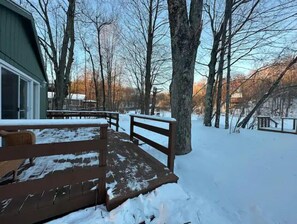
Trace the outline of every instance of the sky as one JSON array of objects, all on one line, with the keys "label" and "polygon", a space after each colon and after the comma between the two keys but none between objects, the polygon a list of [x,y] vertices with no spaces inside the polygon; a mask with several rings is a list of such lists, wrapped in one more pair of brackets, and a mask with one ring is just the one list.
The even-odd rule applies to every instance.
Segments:
[{"label": "sky", "polygon": [[[241,73],[246,75],[251,71],[279,57],[280,53],[285,54],[289,54],[296,50],[295,37],[296,39],[296,19],[297,7],[293,0],[288,1],[280,0],[268,1],[270,0],[261,0],[257,10],[258,15],[253,17],[251,22],[247,23],[247,28],[255,30],[265,26],[275,20],[291,16],[282,23],[277,23],[272,26],[265,32],[258,32],[250,37],[247,41],[239,42],[237,52],[241,49],[241,53],[237,53],[233,53],[233,58],[237,58],[238,56],[247,52],[249,47],[257,43],[259,38],[263,39],[258,44],[260,47],[250,52],[250,55],[240,60],[232,66],[231,73],[234,75]],[[94,10],[96,7],[100,12],[100,14],[107,17],[114,12],[116,13],[117,23],[119,24],[121,35],[126,35],[128,22],[132,20],[131,9],[127,0],[101,1],[86,0],[88,6]],[[203,29],[201,37],[201,43],[198,49],[195,77],[195,81],[199,81],[207,75],[208,71],[207,65],[210,59],[210,50],[212,43],[212,33],[210,27],[209,17],[204,12],[203,21]],[[75,60],[72,71],[73,77],[80,73],[84,70],[85,59],[85,55],[78,37],[78,26],[76,23],[77,30],[75,53]],[[163,44],[169,49],[168,54],[170,58],[170,37],[168,23],[162,28],[167,31]],[[246,8],[236,13],[237,19],[241,19],[247,15],[248,10],[252,6],[248,3]],[[281,1],[286,2],[285,7],[280,11],[273,7]],[[85,25],[88,31],[88,38],[92,38],[94,32],[91,25]],[[122,42],[117,49],[121,58],[122,57],[124,46]],[[219,10],[216,13],[219,21],[223,12],[223,7],[218,7]],[[242,31],[238,37],[233,37],[234,41],[243,37],[245,32]],[[285,32],[277,32],[276,30],[285,27],[289,30]],[[37,28],[40,27],[38,23],[40,21],[37,17],[36,13],[33,13],[37,24]],[[213,4],[212,0],[205,0],[204,4]],[[163,18],[168,17],[166,8],[163,13]],[[166,73],[170,76],[171,71],[166,69]],[[81,12],[78,5],[77,13],[80,14]],[[96,53],[96,47],[94,43],[93,49]],[[166,63],[169,68],[171,63]],[[19,3],[25,1],[15,1]],[[137,34],[132,32],[132,36]],[[256,0],[251,1],[251,3],[255,2]],[[38,33],[41,33],[40,28]],[[27,7],[31,11],[33,10]]]}]

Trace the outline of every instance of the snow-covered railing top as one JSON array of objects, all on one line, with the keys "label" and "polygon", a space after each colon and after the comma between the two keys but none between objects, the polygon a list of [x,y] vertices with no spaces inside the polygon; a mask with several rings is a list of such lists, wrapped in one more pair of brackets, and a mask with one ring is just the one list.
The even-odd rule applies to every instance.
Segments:
[{"label": "snow-covered railing top", "polygon": [[54,128],[62,128],[81,127],[105,127],[109,125],[105,119],[50,119],[3,119],[1,120],[0,121],[0,130],[8,130],[29,129],[33,129]]},{"label": "snow-covered railing top", "polygon": [[[154,116],[144,115],[137,115],[131,114],[130,117],[131,117],[130,130],[130,140],[136,143],[137,143],[139,139],[140,141],[144,142],[158,150],[166,155],[167,155],[167,165],[169,169],[173,172],[174,168],[175,150],[175,146],[176,124],[176,120],[172,118],[162,118]],[[152,140],[147,138],[139,133],[135,133],[134,126],[139,127],[158,134],[168,137],[168,146],[166,147]],[[169,124],[169,128],[168,129],[155,126],[150,124],[142,123],[139,119],[156,121],[159,122],[164,122]],[[135,118],[139,118],[136,122]]]},{"label": "snow-covered railing top", "polygon": [[164,122],[176,122],[176,119],[175,118],[165,117],[161,117],[153,115],[141,115],[135,114],[131,114],[129,115],[134,117],[146,119],[157,121]]},{"label": "snow-covered railing top", "polygon": [[82,111],[64,110],[47,110],[47,117],[50,118],[54,119],[59,118],[59,119],[64,118],[77,118],[81,119],[82,117],[85,118],[95,117],[96,118],[103,118],[108,119],[108,122],[110,126],[113,125],[116,127],[116,131],[118,131],[119,127],[119,114],[118,112],[102,111]]},{"label": "snow-covered railing top", "polygon": [[92,110],[94,111],[90,110],[91,111],[83,110],[74,111],[72,110],[47,110],[47,112],[52,112],[59,113],[57,112],[68,113],[95,113],[93,114],[100,113],[116,114],[119,114],[119,112],[109,111],[96,111]]}]

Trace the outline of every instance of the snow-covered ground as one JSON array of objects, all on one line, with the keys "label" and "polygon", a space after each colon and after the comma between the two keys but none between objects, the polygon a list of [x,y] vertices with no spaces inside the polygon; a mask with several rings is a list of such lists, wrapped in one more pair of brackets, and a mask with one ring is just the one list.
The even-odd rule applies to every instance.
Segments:
[{"label": "snow-covered ground", "polygon": [[[276,224],[292,224],[297,222],[297,148],[297,135],[274,133],[252,130],[243,130],[239,133],[229,134],[228,130],[203,127],[201,118],[193,117],[192,126],[192,144],[193,150],[189,155],[175,157],[175,172],[180,178],[178,184],[168,184],[160,187],[150,193],[127,201],[109,213],[103,206],[93,207],[72,213],[54,221],[50,223],[138,223],[142,222],[149,223],[167,223],[222,224],[226,223],[261,224],[271,223]],[[121,115],[120,120],[121,129],[129,132],[129,115]],[[141,146],[159,159],[165,162],[167,158],[146,145]],[[166,145],[166,139],[161,136],[155,136],[146,132],[146,137],[153,138]]]}]

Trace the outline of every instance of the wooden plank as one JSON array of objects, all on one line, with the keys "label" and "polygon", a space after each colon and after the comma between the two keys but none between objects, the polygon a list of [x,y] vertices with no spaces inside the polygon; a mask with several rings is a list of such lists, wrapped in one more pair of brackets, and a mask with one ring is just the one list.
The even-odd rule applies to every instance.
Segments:
[{"label": "wooden plank", "polygon": [[144,117],[141,115],[137,115],[131,114],[130,117],[133,117],[141,119],[152,120],[160,122],[168,123],[177,122],[174,120],[168,120],[160,118],[152,117],[147,117],[149,116]]},{"label": "wooden plank", "polygon": [[41,144],[29,145],[9,146],[0,148],[0,161],[4,161],[20,159],[25,159],[35,157],[54,155],[69,154],[73,154],[78,152],[95,151],[105,150],[107,143],[107,139],[99,139],[95,140],[88,140],[84,141],[66,142],[59,143]]},{"label": "wooden plank", "polygon": [[60,124],[36,125],[0,125],[0,130],[15,130],[34,129],[49,129],[56,128],[61,129],[70,128],[74,128],[93,127],[106,127],[109,125],[105,124],[95,124],[89,123],[91,124]]},{"label": "wooden plank", "polygon": [[169,152],[168,148],[164,147],[164,146],[157,143],[140,135],[136,133],[133,133],[133,136],[142,141],[146,143],[160,151],[167,155],[168,155]]},{"label": "wooden plank", "polygon": [[39,179],[23,182],[14,183],[0,186],[0,201],[4,199],[21,196],[22,195],[33,194],[63,186],[69,185],[85,181],[92,179],[105,177],[106,173],[106,167],[91,166],[93,167],[85,167],[81,168],[69,169],[62,171],[57,171],[53,173],[46,175],[43,179]]},{"label": "wooden plank", "polygon": [[33,209],[30,211],[23,213],[13,213],[7,214],[0,216],[0,220],[1,224],[21,223],[23,224],[39,222],[47,219],[56,217],[70,212],[79,209],[92,206],[95,205],[96,193],[95,191],[89,191],[87,194],[79,196],[65,200],[65,202],[51,205],[37,209]]},{"label": "wooden plank", "polygon": [[136,126],[140,127],[144,129],[146,129],[150,131],[155,132],[159,134],[164,135],[168,137],[170,134],[169,130],[167,129],[161,128],[146,124],[134,121],[134,126]]},{"label": "wooden plank", "polygon": [[145,194],[150,192],[164,184],[169,183],[176,183],[178,180],[177,176],[173,175],[175,174],[171,174],[167,176],[164,176],[156,181],[155,181],[148,186],[148,188],[143,189],[136,191],[131,192],[127,195],[121,195],[112,199],[107,198],[106,203],[106,207],[108,211],[110,211],[118,206],[127,200],[127,199],[139,196],[141,194]]}]

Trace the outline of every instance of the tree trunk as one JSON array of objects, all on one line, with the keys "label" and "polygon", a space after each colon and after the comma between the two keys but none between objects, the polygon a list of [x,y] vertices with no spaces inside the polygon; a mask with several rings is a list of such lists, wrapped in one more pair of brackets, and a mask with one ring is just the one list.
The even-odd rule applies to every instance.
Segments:
[{"label": "tree trunk", "polygon": [[297,62],[297,56],[296,56],[279,75],[279,76],[270,88],[262,97],[257,103],[253,109],[250,112],[238,125],[238,127],[240,127],[245,128],[247,123],[255,112],[265,101],[277,87],[281,80],[289,69]]},{"label": "tree trunk", "polygon": [[190,5],[189,16],[187,10],[186,1],[176,0],[168,0],[169,19],[170,25],[171,41],[172,59],[173,69],[171,89],[171,99],[172,117],[176,119],[177,123],[176,142],[176,154],[184,154],[188,153],[192,150],[191,145],[191,113],[194,73],[195,63],[197,51],[199,45],[202,25],[202,20],[201,22],[203,1],[201,0],[192,0]]},{"label": "tree trunk", "polygon": [[100,70],[102,82],[102,103],[103,111],[107,110],[106,109],[106,101],[105,86],[105,82],[103,70],[103,62],[101,50],[101,40],[100,36],[101,30],[101,26],[96,25],[98,26],[96,27],[97,31],[97,39],[99,59],[100,66]]},{"label": "tree trunk", "polygon": [[[228,47],[227,62],[227,66],[226,85],[226,104],[225,123],[225,129],[229,129],[229,123],[230,105],[230,97],[231,99],[230,90],[231,71],[231,54],[232,36],[232,12],[229,19],[228,28],[229,26],[228,33]],[[233,5],[233,0],[231,0],[231,4]]]},{"label": "tree trunk", "polygon": [[[75,6],[75,0],[69,0],[69,2],[66,14],[67,14],[66,26],[63,37],[61,49],[61,53],[59,59],[56,54],[57,50],[53,41],[50,42],[51,48],[53,52],[54,56],[52,58],[55,69],[56,78],[55,83],[55,95],[54,99],[55,109],[63,109],[64,101],[68,94],[68,89],[70,82],[70,73],[73,61],[75,39],[74,38],[74,28]],[[49,24],[49,20],[47,16],[47,11],[44,11],[45,16],[47,19],[48,26],[47,27],[50,36],[51,34],[51,29]],[[52,36],[50,39],[52,40]]]},{"label": "tree trunk", "polygon": [[218,35],[215,35],[213,42],[212,50],[211,53],[211,57],[210,61],[208,65],[209,69],[209,73],[207,81],[206,92],[205,98],[204,125],[206,126],[210,126],[213,124],[211,124],[213,109],[213,98],[214,94],[213,94],[215,79],[216,71],[215,69],[217,61],[217,53],[219,45],[219,39]]},{"label": "tree trunk", "polygon": [[221,112],[222,90],[223,72],[224,64],[225,58],[224,60],[225,54],[225,50],[227,26],[228,21],[231,14],[231,10],[232,6],[231,4],[231,0],[226,0],[225,9],[224,20],[222,26],[222,33],[221,44],[220,59],[218,69],[218,84],[217,95],[216,108],[216,112],[215,127],[219,129]]},{"label": "tree trunk", "polygon": [[150,0],[149,5],[149,20],[148,27],[147,40],[146,59],[146,65],[145,84],[145,91],[144,102],[145,114],[147,115],[149,114],[150,104],[150,95],[152,86],[151,83],[151,64],[153,48],[153,36],[154,38],[153,29],[153,4],[153,0]]},{"label": "tree trunk", "polygon": [[158,88],[154,87],[153,92],[152,100],[151,115],[154,115],[155,113],[156,98],[157,93],[157,89]]}]

